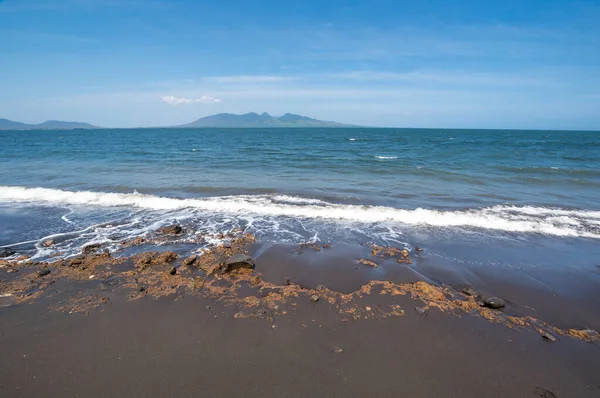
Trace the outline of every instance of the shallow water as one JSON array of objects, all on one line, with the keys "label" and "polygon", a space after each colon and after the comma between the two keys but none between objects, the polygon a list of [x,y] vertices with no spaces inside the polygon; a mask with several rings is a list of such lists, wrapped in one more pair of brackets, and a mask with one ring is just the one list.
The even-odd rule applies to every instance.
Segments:
[{"label": "shallow water", "polygon": [[[308,241],[391,244],[409,246],[452,247],[451,242],[474,244],[483,248],[514,247],[514,255],[502,250],[503,259],[496,258],[499,250],[485,250],[483,264],[539,266],[534,260],[522,260],[523,249],[544,251],[542,266],[561,266],[554,256],[545,254],[562,244],[578,248],[576,263],[591,268],[599,253],[600,222],[600,132],[391,129],[128,129],[124,130],[34,131],[0,132],[4,144],[0,148],[0,245],[12,245],[43,258],[59,250],[74,254],[85,243],[104,242],[116,251],[120,240],[148,233],[163,225],[179,221],[192,233],[218,233],[238,226],[254,233],[263,241],[289,243]],[[439,249],[441,258],[470,261],[468,255]],[[51,250],[41,248],[40,241],[53,236],[59,244]]]}]

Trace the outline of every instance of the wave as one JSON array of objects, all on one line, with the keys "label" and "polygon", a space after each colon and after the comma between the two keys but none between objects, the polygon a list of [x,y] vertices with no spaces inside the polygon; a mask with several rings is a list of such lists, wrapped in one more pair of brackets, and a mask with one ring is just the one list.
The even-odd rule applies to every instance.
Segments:
[{"label": "wave", "polygon": [[382,160],[387,160],[398,159],[398,156],[375,156],[375,158]]},{"label": "wave", "polygon": [[538,233],[557,236],[600,238],[600,211],[562,209],[528,206],[511,206],[501,205],[483,208],[461,210],[407,209],[379,206],[369,206],[331,203],[322,200],[281,195],[247,195],[227,196],[187,199],[128,193],[109,193],[85,191],[77,192],[44,188],[31,188],[12,186],[0,186],[0,201],[25,203],[59,205],[76,205],[110,207],[126,207],[159,211],[169,211],[186,209],[212,213],[246,215],[250,214],[275,217],[289,217],[300,220],[311,219],[333,220],[367,224],[380,223],[391,223],[400,225],[449,228],[453,227],[472,228],[523,233]]}]

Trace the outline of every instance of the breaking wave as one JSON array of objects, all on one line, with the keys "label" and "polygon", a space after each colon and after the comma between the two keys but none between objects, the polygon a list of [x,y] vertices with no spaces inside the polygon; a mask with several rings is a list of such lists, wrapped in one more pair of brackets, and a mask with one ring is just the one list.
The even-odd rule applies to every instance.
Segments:
[{"label": "breaking wave", "polygon": [[557,236],[574,237],[600,238],[600,211],[574,210],[528,206],[512,206],[502,205],[483,208],[460,210],[406,209],[378,206],[354,205],[330,203],[323,200],[282,195],[245,195],[184,199],[132,193],[108,193],[85,191],[75,192],[55,189],[8,186],[0,186],[0,201],[37,204],[97,206],[102,207],[123,207],[156,211],[172,211],[179,210],[207,212],[231,216],[239,215],[246,216],[287,217],[300,220],[324,220],[365,224],[384,223],[388,225],[450,228],[454,227],[483,229],[521,233],[538,233]]}]

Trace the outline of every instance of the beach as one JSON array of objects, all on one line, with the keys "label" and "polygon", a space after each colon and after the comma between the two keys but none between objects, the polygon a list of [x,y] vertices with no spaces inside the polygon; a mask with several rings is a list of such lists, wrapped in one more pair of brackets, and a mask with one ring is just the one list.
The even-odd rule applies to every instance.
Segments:
[{"label": "beach", "polygon": [[0,397],[71,396],[279,396],[592,397],[600,396],[599,355],[600,211],[596,197],[600,181],[596,133],[587,132],[386,129],[134,129],[128,130],[4,132],[5,143],[0,152]]}]

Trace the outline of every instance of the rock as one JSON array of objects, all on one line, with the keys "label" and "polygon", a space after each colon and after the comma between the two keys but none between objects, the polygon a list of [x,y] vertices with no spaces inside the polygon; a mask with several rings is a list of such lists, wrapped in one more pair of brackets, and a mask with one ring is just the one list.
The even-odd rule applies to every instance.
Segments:
[{"label": "rock", "polygon": [[324,244],[321,246],[325,249],[331,248],[331,244]]},{"label": "rock", "polygon": [[177,259],[178,255],[175,253],[171,251],[167,251],[158,255],[156,259],[157,263],[169,263]]},{"label": "rock", "polygon": [[8,257],[14,255],[15,253],[12,249],[8,248],[0,248],[0,258]]},{"label": "rock", "polygon": [[74,266],[78,266],[84,263],[84,258],[82,257],[75,257],[69,260],[69,266],[73,267]]},{"label": "rock", "polygon": [[182,261],[182,265],[184,266],[188,266],[192,265],[196,262],[197,258],[197,256],[195,255],[191,255]]},{"label": "rock", "polygon": [[19,271],[18,269],[14,268],[10,268],[6,271],[9,273],[15,273]]},{"label": "rock", "polygon": [[468,295],[473,297],[477,297],[480,295],[478,291],[473,287],[471,286],[466,286],[462,288],[462,292]]},{"label": "rock", "polygon": [[101,246],[101,244],[97,243],[95,244],[93,244],[87,245],[82,248],[82,252],[83,254],[87,254],[92,253],[98,250]]},{"label": "rock", "polygon": [[415,252],[422,252],[425,250],[422,248],[417,246],[415,249]]},{"label": "rock", "polygon": [[359,258],[358,263],[370,266],[370,267],[377,268],[378,266],[378,264],[373,261],[365,259],[360,259]]},{"label": "rock", "polygon": [[505,302],[503,299],[496,297],[484,297],[482,301],[485,306],[489,308],[496,309],[502,308],[505,307]]},{"label": "rock", "polygon": [[175,268],[174,266],[170,268],[168,272],[171,275],[175,275],[177,272],[176,266]]},{"label": "rock", "polygon": [[261,277],[257,275],[256,275],[252,277],[251,282],[253,285],[257,285],[261,283]]},{"label": "rock", "polygon": [[211,309],[211,307],[212,306],[208,305],[205,307],[207,311],[210,311]]},{"label": "rock", "polygon": [[138,290],[140,291],[138,292],[142,292],[146,291],[145,287],[141,286],[140,286]]},{"label": "rock", "polygon": [[162,234],[173,235],[178,235],[183,233],[183,229],[181,226],[177,225],[170,225],[172,226],[167,226],[163,227],[158,230],[158,233]]},{"label": "rock", "polygon": [[326,287],[325,285],[318,285],[316,289],[316,290],[320,291],[324,291],[328,289]]},{"label": "rock", "polygon": [[314,302],[318,302],[320,298],[318,295],[315,294],[311,296],[311,301]]},{"label": "rock", "polygon": [[401,250],[401,252],[400,253],[403,258],[405,258],[409,257],[409,252],[406,250]]},{"label": "rock", "polygon": [[227,273],[240,268],[253,269],[254,267],[254,262],[251,256],[244,254],[235,254],[227,259],[225,266],[222,273]]},{"label": "rock", "polygon": [[48,269],[43,269],[38,272],[38,277],[43,277],[50,274],[52,272]]},{"label": "rock", "polygon": [[42,247],[46,247],[47,248],[52,246],[56,243],[54,239],[50,239],[42,242],[41,245]]},{"label": "rock", "polygon": [[540,328],[539,332],[540,334],[543,338],[553,342],[556,342],[556,338],[550,333],[548,331],[542,330]]},{"label": "rock", "polygon": [[427,313],[428,309],[424,307],[415,307],[415,309],[419,314],[424,315]]},{"label": "rock", "polygon": [[342,348],[338,347],[334,347],[333,349],[332,347],[332,352],[338,354],[342,353],[345,351]]}]

